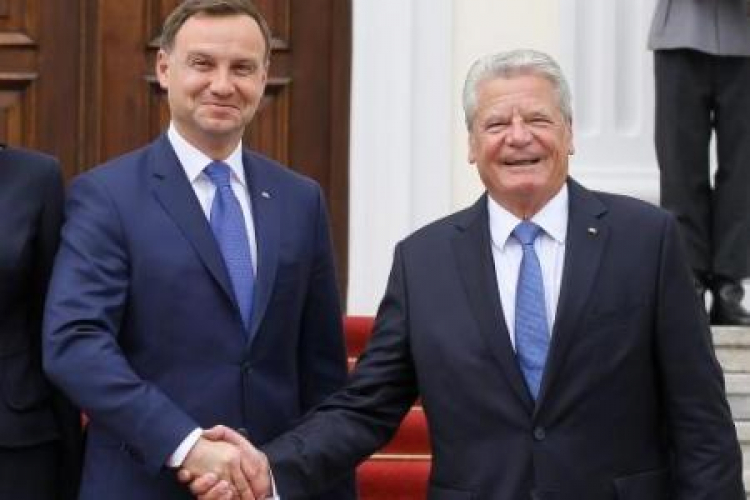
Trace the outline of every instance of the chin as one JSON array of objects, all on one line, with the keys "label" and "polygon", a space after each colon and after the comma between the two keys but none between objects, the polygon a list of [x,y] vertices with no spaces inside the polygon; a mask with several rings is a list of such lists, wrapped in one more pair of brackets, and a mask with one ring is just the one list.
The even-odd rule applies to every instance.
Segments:
[{"label": "chin", "polygon": [[229,122],[224,120],[213,120],[202,123],[200,128],[209,134],[222,135],[235,132],[242,127],[234,121]]},{"label": "chin", "polygon": [[516,178],[505,184],[507,191],[519,194],[532,194],[545,189],[548,184],[545,180],[536,178]]}]

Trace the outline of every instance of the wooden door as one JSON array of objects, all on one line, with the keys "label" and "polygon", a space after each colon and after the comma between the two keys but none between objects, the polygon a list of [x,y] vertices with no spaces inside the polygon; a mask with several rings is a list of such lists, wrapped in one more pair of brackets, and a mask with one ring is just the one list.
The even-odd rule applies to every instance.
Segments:
[{"label": "wooden door", "polygon": [[[180,0],[0,0],[0,141],[47,151],[61,159],[67,178],[115,156],[147,144],[163,131],[169,119],[164,96],[154,77],[154,63],[161,23]],[[351,0],[255,0],[269,22],[273,35],[270,77],[258,114],[244,137],[247,145],[319,181],[329,202],[342,293],[345,297],[348,227],[348,138]]]},{"label": "wooden door", "polygon": [[79,104],[80,80],[78,58],[81,27],[79,21],[77,0],[0,0],[0,142],[47,151],[59,157],[70,175],[80,163],[80,108]]}]

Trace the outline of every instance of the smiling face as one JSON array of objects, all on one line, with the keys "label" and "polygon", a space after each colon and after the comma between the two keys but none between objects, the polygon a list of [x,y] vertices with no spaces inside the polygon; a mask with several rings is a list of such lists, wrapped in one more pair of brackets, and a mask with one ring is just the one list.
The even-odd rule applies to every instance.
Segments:
[{"label": "smiling face", "polygon": [[529,218],[557,194],[565,182],[568,174],[568,155],[572,153],[572,133],[570,125],[561,112],[557,94],[551,82],[543,77],[531,74],[522,74],[517,76],[492,78],[479,82],[477,89],[477,104],[469,134],[469,162],[476,164],[481,179],[493,200],[520,218]]},{"label": "smiling face", "polygon": [[160,50],[157,57],[156,71],[161,86],[167,91],[172,120],[176,128],[185,139],[212,158],[223,159],[237,146],[248,123],[252,120],[262,97],[267,77],[266,50],[264,38],[256,21],[249,16],[243,15],[218,16],[196,15],[187,20],[178,31],[171,51]]}]

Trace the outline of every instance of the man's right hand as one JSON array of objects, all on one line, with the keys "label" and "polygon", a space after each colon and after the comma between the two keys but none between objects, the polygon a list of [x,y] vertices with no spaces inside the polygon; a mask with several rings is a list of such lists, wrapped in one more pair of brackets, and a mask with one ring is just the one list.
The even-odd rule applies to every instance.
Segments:
[{"label": "man's right hand", "polygon": [[[256,500],[243,472],[241,450],[236,446],[230,443],[208,439],[203,434],[187,455],[180,470],[188,471],[193,477],[199,477],[210,474],[218,480],[223,480],[230,485],[229,490],[237,497],[224,495],[216,498],[224,499],[231,498],[238,498],[242,500]],[[224,486],[221,491],[226,491],[228,487]]]},{"label": "man's right hand", "polygon": [[[233,498],[233,492],[242,500],[262,500],[271,496],[272,490],[269,464],[267,458],[236,431],[224,426],[217,426],[203,433],[199,441],[202,449],[206,445],[217,445],[211,453],[212,458],[223,457],[218,462],[211,460],[205,466],[192,466],[187,462],[194,450],[201,455],[203,449],[197,450],[197,443],[186,459],[178,475],[181,482],[188,483],[191,491],[199,500],[225,500]],[[227,447],[236,453],[228,452]],[[219,469],[214,468],[219,464]]]}]

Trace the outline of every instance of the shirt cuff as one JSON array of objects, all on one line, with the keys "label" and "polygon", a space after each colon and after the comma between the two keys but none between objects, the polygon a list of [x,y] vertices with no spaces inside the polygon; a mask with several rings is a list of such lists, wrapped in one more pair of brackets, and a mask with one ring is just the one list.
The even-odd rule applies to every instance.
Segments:
[{"label": "shirt cuff", "polygon": [[278,493],[272,471],[269,468],[269,473],[271,480],[271,488],[272,486],[271,496],[266,498],[268,499],[266,500],[281,500],[281,498],[278,494]]},{"label": "shirt cuff", "polygon": [[199,440],[203,432],[202,428],[196,428],[184,439],[167,461],[167,465],[172,468],[180,468],[188,454]]}]

